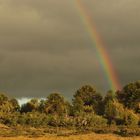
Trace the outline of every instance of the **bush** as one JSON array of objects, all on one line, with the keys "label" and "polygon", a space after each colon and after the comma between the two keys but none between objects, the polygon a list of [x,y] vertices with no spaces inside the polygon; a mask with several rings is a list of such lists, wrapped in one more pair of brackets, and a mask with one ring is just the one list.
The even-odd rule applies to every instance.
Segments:
[{"label": "bush", "polygon": [[47,116],[45,114],[37,112],[27,112],[29,113],[24,113],[19,116],[18,119],[18,124],[23,125],[28,125],[33,127],[37,127],[46,126],[48,122],[47,121]]},{"label": "bush", "polygon": [[140,128],[137,127],[135,128],[122,127],[122,129],[121,127],[118,133],[118,134],[125,137],[136,136],[140,136]]},{"label": "bush", "polygon": [[47,124],[51,126],[56,127],[58,126],[58,118],[54,117],[56,116],[49,115],[48,118],[48,123]]},{"label": "bush", "polygon": [[89,118],[90,119],[89,122],[89,126],[94,127],[98,127],[99,126],[103,127],[107,125],[107,119],[106,119],[102,117],[97,115],[94,115]]},{"label": "bush", "polygon": [[16,126],[18,123],[18,119],[19,113],[15,113],[11,114],[7,114],[9,115],[5,114],[4,115],[2,119],[3,124],[10,126]]},{"label": "bush", "polygon": [[111,100],[107,102],[105,106],[105,116],[108,120],[108,124],[110,125],[113,124],[117,124],[115,123],[120,124],[121,124],[124,117],[124,109],[123,105],[118,102],[118,101],[115,100],[111,101]]},{"label": "bush", "polygon": [[74,122],[76,127],[96,127],[101,126],[102,127],[107,125],[107,120],[104,118],[100,116],[93,114],[90,114],[86,115],[80,116],[76,118],[74,118]]},{"label": "bush", "polygon": [[139,118],[138,115],[137,115],[131,110],[126,110],[125,112],[124,123],[125,125],[132,126],[137,126],[139,122]]}]

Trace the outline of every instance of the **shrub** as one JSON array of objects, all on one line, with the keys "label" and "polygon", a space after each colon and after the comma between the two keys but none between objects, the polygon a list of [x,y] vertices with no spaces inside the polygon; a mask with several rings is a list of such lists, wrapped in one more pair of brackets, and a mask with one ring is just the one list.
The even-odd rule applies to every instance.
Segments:
[{"label": "shrub", "polygon": [[137,126],[139,121],[139,119],[138,115],[137,115],[131,110],[127,110],[125,111],[124,124],[126,125],[133,126]]},{"label": "shrub", "polygon": [[116,123],[120,124],[122,121],[124,117],[124,109],[123,105],[118,102],[115,100],[112,101],[110,100],[106,103],[105,108],[105,116],[108,120],[108,124],[111,125],[112,123]]},{"label": "shrub", "polygon": [[104,118],[100,116],[94,114],[90,114],[86,115],[85,113],[85,115],[77,117],[78,118],[74,118],[74,122],[76,127],[95,127],[102,126],[102,127],[107,125],[107,120]]},{"label": "shrub", "polygon": [[92,115],[90,118],[90,121],[89,126],[96,127],[101,126],[102,127],[107,125],[107,119],[106,119],[101,116],[96,115]]},{"label": "shrub", "polygon": [[18,123],[18,119],[19,113],[13,113],[11,114],[10,114],[6,115],[8,114],[3,114],[2,121],[3,124],[10,126],[16,126]]},{"label": "shrub", "polygon": [[140,136],[140,128],[137,127],[133,128],[124,127],[120,128],[120,129],[118,133],[120,135],[125,137],[136,136]]}]

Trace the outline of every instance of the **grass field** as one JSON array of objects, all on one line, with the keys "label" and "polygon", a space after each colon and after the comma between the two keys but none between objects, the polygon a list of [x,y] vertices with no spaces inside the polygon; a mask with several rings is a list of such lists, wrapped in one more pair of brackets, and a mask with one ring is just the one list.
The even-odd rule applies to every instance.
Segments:
[{"label": "grass field", "polygon": [[78,135],[74,136],[70,136],[66,137],[62,136],[58,137],[60,136],[52,136],[52,135],[41,137],[37,137],[39,138],[35,137],[31,138],[27,137],[0,137],[0,140],[140,140],[140,137],[121,137],[116,135],[108,134],[97,134],[91,133],[93,134]]},{"label": "grass field", "polygon": [[72,130],[60,129],[57,131],[54,129],[51,130],[50,128],[48,129],[44,128],[39,129],[30,127],[20,127],[22,126],[16,127],[10,127],[0,124],[0,140],[140,140],[140,137],[136,136],[132,137],[121,137],[120,135],[110,134],[112,133],[104,134],[98,134],[93,132],[89,132],[85,133],[85,132],[80,133],[74,130],[74,129]]}]

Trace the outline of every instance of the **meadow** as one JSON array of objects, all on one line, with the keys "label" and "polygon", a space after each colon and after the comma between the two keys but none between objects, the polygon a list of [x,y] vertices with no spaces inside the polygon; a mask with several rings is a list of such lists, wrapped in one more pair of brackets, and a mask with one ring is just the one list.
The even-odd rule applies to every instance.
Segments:
[{"label": "meadow", "polygon": [[92,133],[92,134],[76,135],[66,136],[68,137],[61,136],[57,137],[59,136],[51,136],[53,135],[45,136],[36,138],[22,137],[24,136],[16,137],[0,137],[0,140],[35,140],[33,139],[40,140],[139,140],[140,138],[140,137],[121,137],[116,135],[110,134],[97,134]]}]

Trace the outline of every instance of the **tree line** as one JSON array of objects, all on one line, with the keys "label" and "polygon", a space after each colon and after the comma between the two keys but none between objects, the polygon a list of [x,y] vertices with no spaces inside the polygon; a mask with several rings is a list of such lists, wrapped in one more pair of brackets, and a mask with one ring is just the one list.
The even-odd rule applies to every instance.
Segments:
[{"label": "tree line", "polygon": [[130,83],[126,85],[119,91],[108,91],[104,96],[96,90],[96,88],[90,85],[85,85],[78,89],[74,94],[71,102],[69,102],[59,93],[52,93],[45,99],[41,100],[34,98],[29,101],[21,106],[18,103],[17,99],[8,97],[6,94],[0,94],[0,123],[11,126],[15,126],[19,125],[23,126],[30,125],[28,126],[39,127],[47,126],[56,127],[74,127],[79,128],[84,127],[82,128],[92,127],[90,128],[109,126],[113,125],[118,126],[122,125],[125,126],[133,126],[140,127],[140,81],[136,82]]}]

